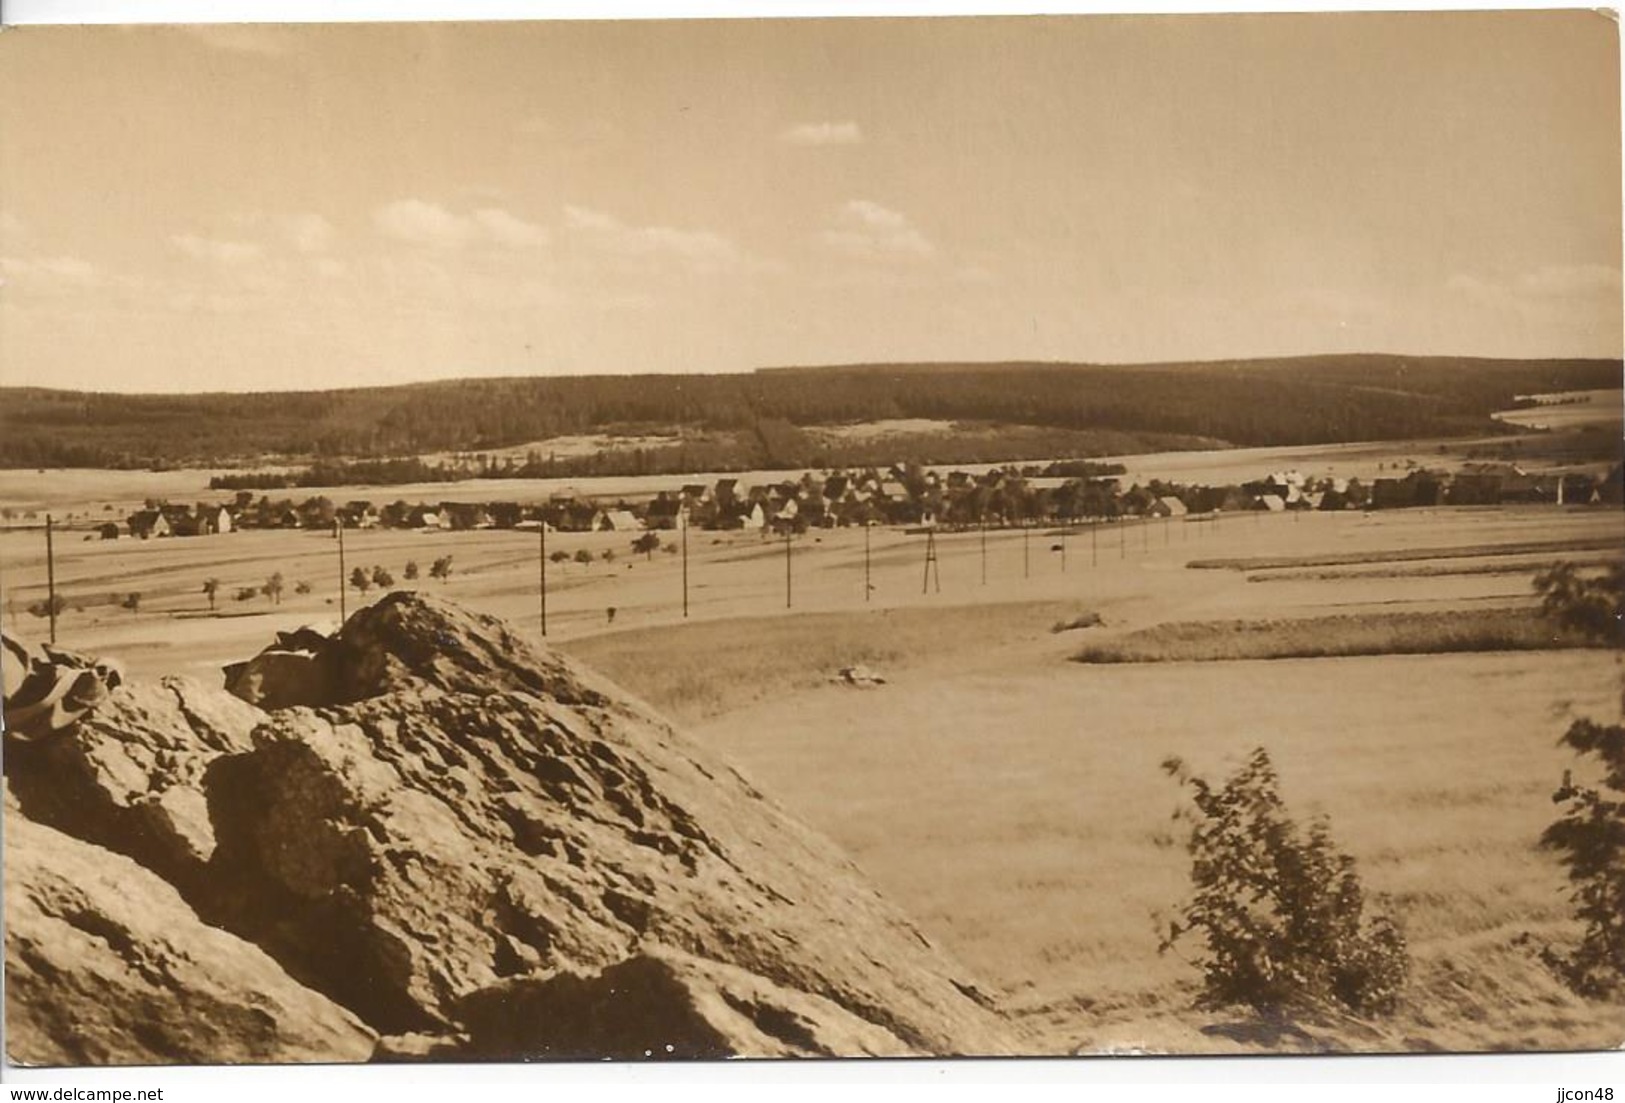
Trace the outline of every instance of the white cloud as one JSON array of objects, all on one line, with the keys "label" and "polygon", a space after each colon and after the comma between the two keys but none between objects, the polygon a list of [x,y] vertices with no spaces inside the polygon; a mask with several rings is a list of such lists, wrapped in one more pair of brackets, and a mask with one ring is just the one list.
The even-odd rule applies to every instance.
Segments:
[{"label": "white cloud", "polygon": [[719,234],[705,230],[687,230],[661,226],[632,226],[606,213],[574,206],[565,206],[564,211],[565,226],[582,241],[597,249],[625,257],[671,258],[697,271],[717,271],[749,265],[749,261],[733,242]]},{"label": "white cloud", "polygon": [[822,233],[819,238],[828,246],[853,257],[882,260],[926,259],[936,254],[935,246],[901,213],[866,199],[853,199],[842,205],[836,214],[833,226]]},{"label": "white cloud", "polygon": [[799,146],[827,146],[860,144],[863,140],[862,130],[855,121],[817,122],[794,125],[779,133],[778,140],[784,143]]},{"label": "white cloud", "polygon": [[471,236],[473,227],[470,221],[456,215],[437,204],[415,199],[402,199],[382,206],[374,212],[373,221],[378,230],[387,236],[415,244],[445,248],[454,248],[465,244]]},{"label": "white cloud", "polygon": [[1618,297],[1621,292],[1622,281],[1620,269],[1598,264],[1578,265],[1546,265],[1520,276],[1517,286],[1522,291],[1531,295],[1546,297],[1586,296],[1605,293]]},{"label": "white cloud", "polygon": [[171,235],[169,240],[173,246],[192,259],[224,265],[239,265],[258,260],[263,254],[263,248],[256,243],[203,237],[191,234]]},{"label": "white cloud", "polygon": [[1504,309],[1545,310],[1593,304],[1600,300],[1618,304],[1622,286],[1620,269],[1600,264],[1546,265],[1512,276],[1487,277],[1474,274],[1456,273],[1445,282],[1447,289],[1482,303]]},{"label": "white cloud", "polygon": [[330,246],[334,235],[333,226],[322,215],[306,213],[287,216],[283,221],[283,231],[297,251],[308,254],[325,252]]},{"label": "white cloud", "polygon": [[72,256],[39,257],[38,258],[0,257],[0,270],[7,278],[8,282],[13,279],[25,284],[86,288],[100,285],[104,280],[104,274],[100,268],[91,262]]},{"label": "white cloud", "polygon": [[438,248],[456,248],[473,243],[495,244],[515,248],[535,247],[546,243],[549,235],[546,229],[519,218],[500,208],[482,208],[467,216],[458,214],[440,205],[416,199],[403,199],[384,205],[374,212],[374,224],[384,235],[415,244]]},{"label": "white cloud", "polygon": [[521,219],[500,208],[482,208],[474,212],[473,219],[492,242],[516,248],[523,248],[545,245],[550,237],[545,228]]}]

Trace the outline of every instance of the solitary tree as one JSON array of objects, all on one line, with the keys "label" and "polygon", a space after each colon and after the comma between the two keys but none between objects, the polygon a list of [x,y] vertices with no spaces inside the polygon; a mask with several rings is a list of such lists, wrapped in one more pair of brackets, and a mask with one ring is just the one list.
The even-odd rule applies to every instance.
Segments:
[{"label": "solitary tree", "polygon": [[448,555],[437,558],[432,564],[430,570],[430,576],[443,582],[447,581],[452,571],[452,556]]},{"label": "solitary tree", "polygon": [[133,612],[139,612],[142,595],[138,592],[132,592],[127,595],[122,603],[122,607]]},{"label": "solitary tree", "polygon": [[605,563],[609,563],[613,562],[617,556],[612,548],[606,548],[601,552],[601,557]]},{"label": "solitary tree", "polygon": [[1288,813],[1278,793],[1277,776],[1266,752],[1260,747],[1225,785],[1215,786],[1189,773],[1177,757],[1164,761],[1164,770],[1192,790],[1196,812],[1187,845],[1192,858],[1192,895],[1164,930],[1159,950],[1167,951],[1188,934],[1200,940],[1204,981],[1203,1002],[1211,1006],[1242,1004],[1264,1011],[1336,1003],[1359,1014],[1391,1012],[1408,973],[1407,945],[1398,927],[1386,916],[1364,917],[1364,894],[1351,857],[1336,850],[1325,818],[1313,820],[1305,833]]},{"label": "solitary tree", "polygon": [[296,594],[302,595],[309,594],[312,590],[311,583],[305,580],[300,580],[295,583],[294,590]]},{"label": "solitary tree", "polygon": [[403,572],[404,579],[408,581],[414,581],[418,579],[419,575],[419,568],[415,560],[409,560],[405,565]]},{"label": "solitary tree", "polygon": [[202,586],[202,591],[206,596],[209,602],[209,606],[211,611],[215,610],[217,593],[221,584],[219,579],[215,577],[211,577],[206,579]]},{"label": "solitary tree", "polygon": [[365,568],[358,566],[352,570],[350,577],[350,585],[364,595],[371,588],[373,581],[371,576]]},{"label": "solitary tree", "polygon": [[551,562],[558,564],[562,564],[568,562],[571,557],[569,552],[562,550],[554,550],[548,557]]},{"label": "solitary tree", "polygon": [[657,531],[647,531],[632,542],[632,549],[634,553],[642,553],[646,555],[646,559],[652,560],[652,553],[660,547],[661,541]]},{"label": "solitary tree", "polygon": [[373,568],[372,577],[373,583],[381,589],[386,589],[394,585],[394,577],[384,566],[378,565]]},{"label": "solitary tree", "polygon": [[266,596],[270,597],[275,605],[280,605],[281,597],[284,591],[284,578],[281,572],[276,572],[267,579],[262,589]]},{"label": "solitary tree", "polygon": [[584,565],[590,565],[593,558],[591,552],[584,548],[578,550],[574,556],[575,561]]}]

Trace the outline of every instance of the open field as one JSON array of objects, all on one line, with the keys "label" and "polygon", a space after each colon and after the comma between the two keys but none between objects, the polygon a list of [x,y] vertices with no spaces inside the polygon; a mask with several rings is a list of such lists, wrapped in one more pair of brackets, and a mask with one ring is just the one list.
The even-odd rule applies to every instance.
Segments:
[{"label": "open field", "polygon": [[[866,602],[864,532],[838,529],[794,540],[787,603],[785,544],[755,535],[689,533],[689,617],[683,617],[680,555],[631,556],[628,535],[548,535],[548,550],[614,552],[613,562],[548,564],[548,640],[605,670],[735,760],[765,791],[850,851],[869,876],[1017,1012],[1047,1052],[1110,1049],[1246,1052],[1273,1049],[1565,1048],[1616,1045],[1625,1035],[1625,1010],[1570,997],[1535,962],[1534,944],[1573,937],[1560,868],[1534,842],[1553,812],[1549,794],[1572,759],[1555,744],[1569,717],[1617,711],[1619,666],[1598,651],[1417,655],[1094,666],[1067,661],[1074,651],[1173,623],[1533,609],[1533,566],[1625,544],[1625,517],[1611,509],[1519,507],[1247,516],[987,535],[972,533],[938,535],[940,589],[922,593],[925,538],[885,529],[870,533]],[[1152,913],[1178,905],[1188,865],[1169,817],[1180,797],[1157,763],[1175,753],[1206,777],[1222,774],[1256,744],[1271,750],[1294,812],[1325,811],[1377,897],[1400,915],[1415,955],[1413,982],[1399,1014],[1381,1023],[1322,1022],[1274,1033],[1246,1017],[1192,1011],[1195,969],[1157,952]],[[250,532],[194,540],[58,542],[58,584],[71,603],[59,627],[62,645],[117,657],[137,676],[180,673],[215,679],[221,664],[253,653],[278,629],[339,616],[337,543],[324,533]],[[347,535],[347,566],[382,564],[401,580],[406,562],[454,556],[450,580],[418,583],[535,632],[540,620],[536,534],[365,532]],[[44,593],[42,534],[0,533],[0,580],[6,629],[39,640],[46,625],[26,609]],[[1246,570],[1188,570],[1192,559],[1402,565],[1416,574],[1283,577],[1272,586],[1250,586]],[[232,596],[279,570],[288,582],[282,606]],[[835,670],[858,662],[878,670],[888,684],[865,688],[831,683]],[[1090,612],[1101,625],[1053,634],[1052,626]],[[201,583],[220,578],[219,609],[211,614]],[[113,597],[142,592],[140,612],[119,608]],[[1439,574],[1465,563],[1504,570]]]},{"label": "open field", "polygon": [[1494,417],[1508,424],[1535,429],[1558,430],[1597,425],[1618,425],[1622,416],[1620,390],[1593,390],[1531,396],[1541,405],[1496,413]]}]

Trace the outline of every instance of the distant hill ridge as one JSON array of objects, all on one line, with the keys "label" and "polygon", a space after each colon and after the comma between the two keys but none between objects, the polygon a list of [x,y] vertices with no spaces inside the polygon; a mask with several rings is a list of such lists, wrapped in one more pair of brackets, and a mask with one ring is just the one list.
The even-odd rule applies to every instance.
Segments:
[{"label": "distant hill ridge", "polygon": [[909,418],[1201,437],[1242,446],[1329,443],[1504,431],[1488,417],[1528,393],[1620,387],[1622,364],[1618,359],[1494,359],[1363,354],[1140,364],[1090,364],[1045,362],[861,364],[769,368],[742,374],[497,377],[325,391],[139,395],[0,387],[0,466],[144,467],[157,465],[220,464],[255,457],[381,457],[502,448],[565,434],[672,427],[749,439],[769,436],[778,428]]}]

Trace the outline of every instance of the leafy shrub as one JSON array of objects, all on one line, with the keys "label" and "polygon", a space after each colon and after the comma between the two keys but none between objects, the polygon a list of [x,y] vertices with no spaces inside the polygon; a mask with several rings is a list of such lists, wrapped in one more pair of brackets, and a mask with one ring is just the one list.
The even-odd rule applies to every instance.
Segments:
[{"label": "leafy shrub", "polygon": [[1364,894],[1352,858],[1335,849],[1326,819],[1317,817],[1304,833],[1287,813],[1278,792],[1278,778],[1265,750],[1255,749],[1244,766],[1219,789],[1189,774],[1179,758],[1166,759],[1162,768],[1193,791],[1197,814],[1186,846],[1192,856],[1193,894],[1167,928],[1158,950],[1165,952],[1189,934],[1203,940],[1204,1005],[1244,1004],[1261,1010],[1335,1004],[1361,1015],[1392,1011],[1408,973],[1407,945],[1398,927],[1384,915],[1364,920]]},{"label": "leafy shrub", "polygon": [[[1572,900],[1577,918],[1585,925],[1579,945],[1564,953],[1547,946],[1542,956],[1572,990],[1592,998],[1616,998],[1625,994],[1625,726],[1600,724],[1590,719],[1578,719],[1559,740],[1582,756],[1595,757],[1603,772],[1596,785],[1577,784],[1568,771],[1552,799],[1563,808],[1560,816],[1542,835],[1542,845],[1557,851],[1573,886]],[[1621,625],[1625,620],[1625,561],[1618,561],[1599,577],[1582,577],[1570,563],[1539,574],[1534,583],[1543,598],[1543,612],[1567,628],[1617,648],[1622,646]]]}]

